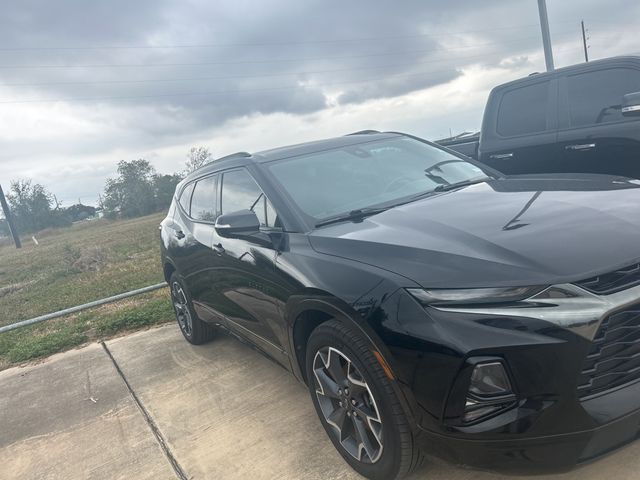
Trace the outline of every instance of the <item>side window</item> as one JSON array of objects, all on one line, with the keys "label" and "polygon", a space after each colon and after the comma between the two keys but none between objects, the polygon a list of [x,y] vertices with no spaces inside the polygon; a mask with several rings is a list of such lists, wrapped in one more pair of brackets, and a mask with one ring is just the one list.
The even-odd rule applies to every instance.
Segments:
[{"label": "side window", "polygon": [[191,198],[193,190],[195,184],[191,183],[183,190],[179,200],[179,202],[182,207],[187,214],[190,214],[190,210]]},{"label": "side window", "polygon": [[543,132],[547,130],[547,113],[549,93],[549,81],[545,81],[540,83],[529,85],[506,92],[503,97],[500,106],[498,114],[497,130],[499,134],[505,137]]},{"label": "side window", "polygon": [[236,170],[224,173],[222,181],[221,208],[222,213],[229,213],[240,210],[247,209],[253,210],[258,217],[262,226],[271,227],[275,225],[276,221],[276,215],[275,211],[262,191],[250,174],[245,170]]},{"label": "side window", "polygon": [[276,214],[271,204],[268,200],[264,194],[262,197],[256,204],[253,209],[256,214],[260,220],[262,226],[271,227],[275,226],[276,218]]},{"label": "side window", "polygon": [[572,126],[582,126],[621,121],[634,119],[622,116],[621,109],[622,97],[626,94],[640,91],[640,70],[621,68],[613,68],[575,75],[567,77],[567,85],[569,102],[570,120]]},{"label": "side window", "polygon": [[191,204],[191,217],[198,220],[213,222],[216,218],[217,205],[216,198],[216,176],[211,176],[198,181],[195,186],[192,197]]}]

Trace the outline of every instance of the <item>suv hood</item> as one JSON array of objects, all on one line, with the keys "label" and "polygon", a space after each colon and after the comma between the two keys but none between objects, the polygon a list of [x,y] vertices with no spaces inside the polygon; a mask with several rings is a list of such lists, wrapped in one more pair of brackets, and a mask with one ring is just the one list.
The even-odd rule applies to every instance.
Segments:
[{"label": "suv hood", "polygon": [[448,192],[438,193],[418,201],[396,207],[358,222],[346,222],[317,229],[310,234],[311,245],[317,252],[341,257],[376,266],[404,276],[427,288],[447,288],[540,285],[572,282],[584,279],[638,262],[640,258],[640,181],[606,176],[585,175],[581,176],[524,176],[498,179]]}]

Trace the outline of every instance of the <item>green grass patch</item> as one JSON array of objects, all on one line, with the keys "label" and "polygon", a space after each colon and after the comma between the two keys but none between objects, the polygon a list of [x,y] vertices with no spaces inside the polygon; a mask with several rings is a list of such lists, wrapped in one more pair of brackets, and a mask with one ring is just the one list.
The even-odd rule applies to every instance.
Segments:
[{"label": "green grass patch", "polygon": [[27,337],[11,346],[8,351],[6,360],[10,363],[17,363],[36,358],[48,356],[55,353],[75,347],[84,343],[89,339],[86,335],[78,332],[74,332],[64,329],[55,332],[40,336],[36,335],[31,337]]},{"label": "green grass patch", "polygon": [[74,315],[0,334],[0,368],[29,360],[45,357],[55,353],[67,350],[91,341],[105,340],[116,335],[141,329],[175,320],[167,288],[161,290],[93,309]]},{"label": "green grass patch", "polygon": [[98,335],[102,337],[109,336],[122,331],[128,331],[150,326],[165,322],[173,319],[174,313],[172,309],[171,303],[168,298],[168,290],[164,292],[167,298],[160,298],[147,301],[138,307],[124,310],[120,312],[103,316],[95,320],[94,324]]}]

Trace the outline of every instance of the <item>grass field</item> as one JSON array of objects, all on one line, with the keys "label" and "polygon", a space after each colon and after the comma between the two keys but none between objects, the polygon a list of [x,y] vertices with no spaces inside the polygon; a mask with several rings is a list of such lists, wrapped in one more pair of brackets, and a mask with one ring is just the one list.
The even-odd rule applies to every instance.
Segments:
[{"label": "grass field", "polygon": [[[101,220],[77,224],[69,228],[52,230],[37,235],[38,246],[30,240],[24,241],[23,249],[17,250],[11,245],[0,246],[0,326],[163,281],[159,257],[158,225],[164,215],[157,214],[137,219],[114,221]],[[173,315],[167,289],[157,291],[34,326],[0,334],[0,368],[31,359],[41,357],[91,341],[171,320]]]}]

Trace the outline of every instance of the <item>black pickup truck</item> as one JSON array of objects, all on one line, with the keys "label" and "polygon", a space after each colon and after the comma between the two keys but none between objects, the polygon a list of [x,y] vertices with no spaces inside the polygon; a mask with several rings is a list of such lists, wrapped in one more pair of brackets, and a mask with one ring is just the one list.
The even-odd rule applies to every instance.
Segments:
[{"label": "black pickup truck", "polygon": [[437,143],[476,159],[506,174],[545,173],[601,173],[640,178],[640,57],[628,56],[610,58],[558,69],[551,72],[536,74],[495,87],[489,95],[480,133],[441,140]]}]

